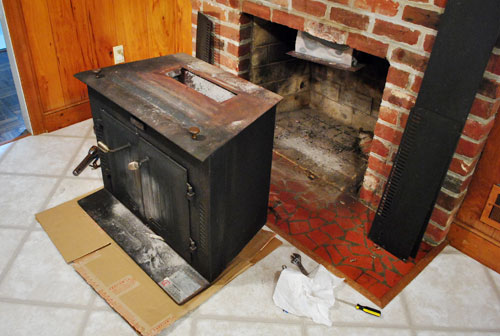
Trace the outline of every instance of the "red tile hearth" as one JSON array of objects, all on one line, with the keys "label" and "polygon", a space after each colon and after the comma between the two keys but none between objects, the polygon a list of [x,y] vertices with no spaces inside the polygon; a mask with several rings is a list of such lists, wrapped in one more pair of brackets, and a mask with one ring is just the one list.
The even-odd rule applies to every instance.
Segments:
[{"label": "red tile hearth", "polygon": [[432,259],[444,246],[433,247],[423,242],[416,258],[404,262],[370,241],[367,236],[374,212],[348,194],[342,193],[319,178],[311,180],[303,170],[275,152],[273,163],[269,207],[268,226],[276,231],[311,257],[339,275],[344,276],[347,282],[376,304],[383,307],[405,287]]}]

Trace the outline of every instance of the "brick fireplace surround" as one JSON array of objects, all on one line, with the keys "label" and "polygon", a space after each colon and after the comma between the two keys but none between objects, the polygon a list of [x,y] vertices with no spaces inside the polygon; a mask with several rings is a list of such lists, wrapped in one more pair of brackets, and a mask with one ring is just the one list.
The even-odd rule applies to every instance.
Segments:
[{"label": "brick fireplace surround", "polygon": [[[252,16],[300,30],[329,41],[348,45],[353,48],[388,60],[390,65],[368,161],[368,166],[359,195],[360,199],[373,210],[377,208],[411,108],[415,103],[437,31],[440,16],[444,11],[446,0],[264,0],[258,1],[240,0],[192,0],[192,24],[193,50],[195,50],[196,25],[198,10],[209,16],[215,23],[215,64],[226,70],[244,77],[249,77],[252,27]],[[453,219],[464,197],[500,105],[500,43],[498,43],[492,54],[481,86],[477,94],[429,223],[424,240],[432,245],[437,245],[445,239]]]}]

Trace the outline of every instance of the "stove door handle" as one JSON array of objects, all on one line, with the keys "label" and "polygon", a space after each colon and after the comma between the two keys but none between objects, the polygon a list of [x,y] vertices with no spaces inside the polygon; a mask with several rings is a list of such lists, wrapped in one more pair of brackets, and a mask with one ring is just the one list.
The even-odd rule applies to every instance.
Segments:
[{"label": "stove door handle", "polygon": [[110,149],[106,144],[101,141],[98,141],[97,143],[99,150],[100,150],[104,153],[112,153],[128,148],[132,146],[130,145],[132,144],[128,143],[126,145],[118,147],[114,149]]}]

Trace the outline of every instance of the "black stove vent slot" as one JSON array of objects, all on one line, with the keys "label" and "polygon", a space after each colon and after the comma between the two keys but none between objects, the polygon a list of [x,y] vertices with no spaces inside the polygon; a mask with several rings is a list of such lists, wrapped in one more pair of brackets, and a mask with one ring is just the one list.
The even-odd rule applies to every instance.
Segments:
[{"label": "black stove vent slot", "polygon": [[213,50],[212,35],[214,27],[213,23],[207,16],[200,12],[198,12],[197,22],[196,45],[196,57],[208,63],[214,64],[213,55]]}]

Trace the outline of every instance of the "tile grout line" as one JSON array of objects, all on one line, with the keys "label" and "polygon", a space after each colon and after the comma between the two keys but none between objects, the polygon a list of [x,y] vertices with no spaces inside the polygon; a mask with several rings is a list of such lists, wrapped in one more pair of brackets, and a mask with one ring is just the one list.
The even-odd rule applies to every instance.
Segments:
[{"label": "tile grout line", "polygon": [[86,328],[89,322],[91,313],[93,312],[93,307],[94,303],[96,300],[96,295],[93,291],[92,295],[93,294],[86,306],[86,310],[83,317],[81,321],[77,332],[76,335],[81,336],[83,336]]},{"label": "tile grout line", "polygon": [[[15,260],[27,241],[29,236],[37,226],[37,225],[32,222],[30,226],[27,228],[25,233],[16,247],[4,268],[0,274],[0,286],[1,286],[12,266]],[[54,184],[54,185],[44,201],[37,211],[37,213],[44,210],[48,205],[61,183],[62,183],[63,177],[58,177]],[[83,138],[80,144],[71,157],[69,161],[64,168],[64,173],[68,170],[70,166],[75,159],[80,150],[83,146],[85,139]]]},{"label": "tile grout line", "polygon": [[79,310],[86,310],[88,306],[84,305],[72,304],[61,302],[54,302],[34,300],[27,299],[23,299],[4,297],[0,297],[0,302],[8,303],[13,304],[27,305],[44,307],[49,308],[65,308]]}]

